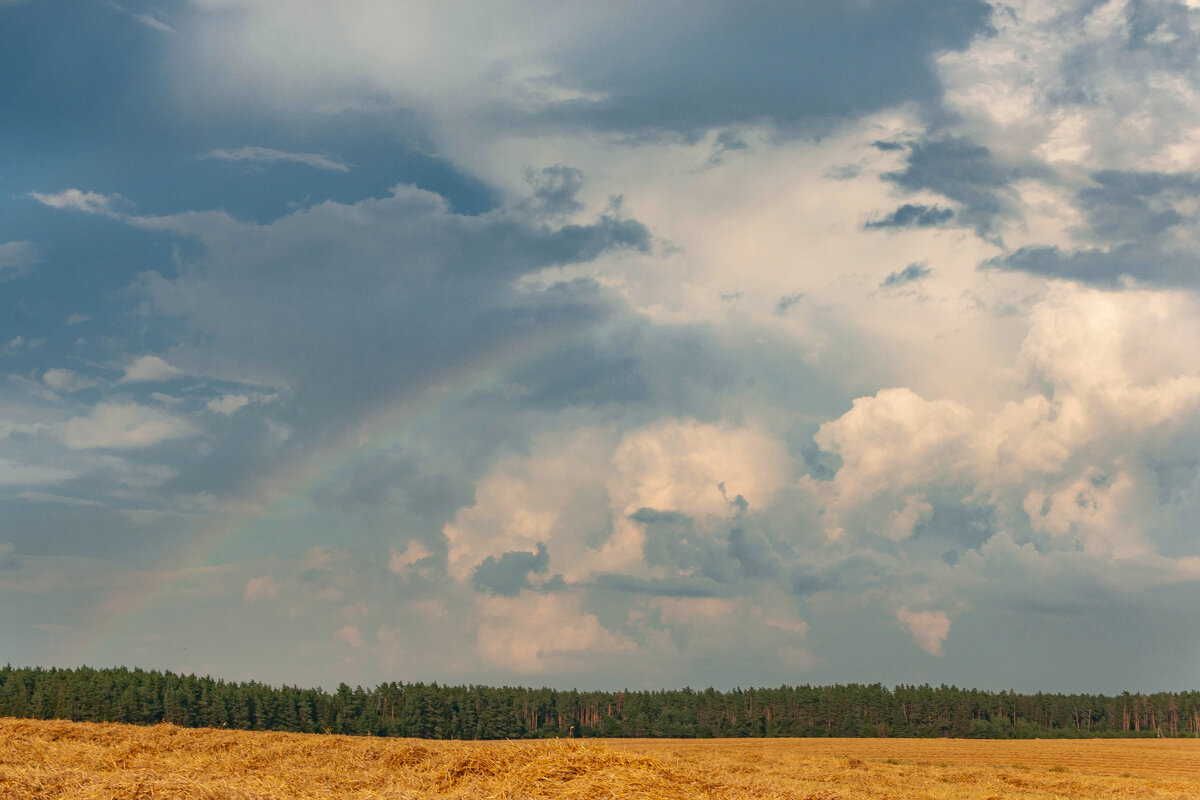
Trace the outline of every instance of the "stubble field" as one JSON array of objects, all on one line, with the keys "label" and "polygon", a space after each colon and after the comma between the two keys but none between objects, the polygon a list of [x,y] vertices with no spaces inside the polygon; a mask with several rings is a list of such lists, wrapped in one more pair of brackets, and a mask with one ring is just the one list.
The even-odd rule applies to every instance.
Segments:
[{"label": "stubble field", "polygon": [[820,800],[858,800],[926,798],[965,800],[1135,798],[1200,798],[1200,740],[1045,740],[1021,741],[867,739],[667,740],[568,740],[508,742],[446,742],[214,730],[0,719],[0,798],[70,798],[78,800],[305,798],[644,798],[700,798]]}]

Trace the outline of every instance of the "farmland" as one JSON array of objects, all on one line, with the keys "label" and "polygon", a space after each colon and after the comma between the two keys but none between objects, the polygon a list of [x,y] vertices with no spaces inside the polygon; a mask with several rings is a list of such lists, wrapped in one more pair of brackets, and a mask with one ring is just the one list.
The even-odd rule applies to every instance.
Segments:
[{"label": "farmland", "polygon": [[579,740],[456,742],[149,726],[0,719],[0,797],[140,800],[194,798],[648,798],[732,798],[791,798],[805,800],[909,798],[999,800],[1006,798],[1200,798],[1200,740],[1146,740],[748,739],[734,740]]}]

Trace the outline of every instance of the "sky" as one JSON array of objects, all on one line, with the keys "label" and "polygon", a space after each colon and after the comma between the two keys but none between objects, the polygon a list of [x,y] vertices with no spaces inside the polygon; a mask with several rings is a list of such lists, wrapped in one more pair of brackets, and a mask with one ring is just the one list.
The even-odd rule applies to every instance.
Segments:
[{"label": "sky", "polygon": [[1200,162],[1200,1],[890,0],[425,3],[378,0],[0,0],[0,664],[132,666],[305,686],[421,681],[615,689],[931,682],[998,690],[1111,692],[1196,689],[1200,678]]}]

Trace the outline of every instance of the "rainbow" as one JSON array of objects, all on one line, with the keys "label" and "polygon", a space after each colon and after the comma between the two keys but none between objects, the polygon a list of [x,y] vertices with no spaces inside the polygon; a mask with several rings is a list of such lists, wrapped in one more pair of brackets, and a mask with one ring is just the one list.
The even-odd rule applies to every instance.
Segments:
[{"label": "rainbow", "polygon": [[427,381],[423,385],[400,395],[395,402],[342,430],[331,442],[282,467],[255,485],[252,492],[214,512],[181,545],[138,574],[138,581],[94,608],[83,624],[84,634],[67,650],[66,665],[120,663],[119,645],[136,631],[150,629],[150,620],[165,608],[178,587],[200,567],[217,566],[232,544],[261,533],[304,512],[313,493],[337,481],[374,456],[399,446],[413,433],[460,410],[471,397],[503,386],[512,371],[540,359],[562,341],[559,331],[550,330],[510,339],[473,359]]}]

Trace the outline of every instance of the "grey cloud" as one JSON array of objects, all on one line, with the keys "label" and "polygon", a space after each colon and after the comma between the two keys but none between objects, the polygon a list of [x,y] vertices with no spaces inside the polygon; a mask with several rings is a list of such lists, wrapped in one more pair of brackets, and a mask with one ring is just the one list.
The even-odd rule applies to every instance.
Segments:
[{"label": "grey cloud", "polygon": [[768,538],[760,531],[741,526],[731,529],[729,536],[729,555],[740,564],[742,572],[746,578],[763,578],[775,575],[778,570],[777,553]]},{"label": "grey cloud", "polygon": [[1183,3],[1160,2],[1148,2],[1144,0],[1135,0],[1126,6],[1128,45],[1132,50],[1142,50],[1151,52],[1157,61],[1177,70],[1194,69],[1197,61],[1198,45],[1190,17],[1191,10]]},{"label": "grey cloud", "polygon": [[795,293],[780,297],[776,305],[774,314],[781,316],[785,314],[805,297],[803,293]]},{"label": "grey cloud", "polygon": [[627,593],[633,593],[667,597],[688,598],[705,598],[727,596],[728,590],[719,583],[709,578],[644,579],[628,575],[615,573],[602,573],[596,577],[596,585],[601,588]]},{"label": "grey cloud", "polygon": [[549,215],[571,214],[582,210],[583,206],[576,197],[584,182],[583,172],[578,169],[559,164],[536,171],[530,169],[526,171],[526,179],[532,188],[539,208]]},{"label": "grey cloud", "polygon": [[1017,176],[1017,172],[998,163],[987,148],[962,138],[941,138],[911,144],[905,170],[883,174],[884,178],[909,191],[932,191],[958,203],[961,207],[959,218],[965,223],[974,227],[982,234],[990,231],[996,217],[1002,214],[1006,206],[1000,192]]},{"label": "grey cloud", "polygon": [[502,596],[515,596],[523,589],[530,588],[529,573],[545,573],[548,569],[549,559],[548,551],[544,543],[539,542],[535,553],[512,551],[505,553],[498,559],[490,556],[478,565],[472,577],[472,582],[475,587]]},{"label": "grey cloud", "polygon": [[793,569],[790,579],[790,586],[793,593],[797,595],[804,596],[830,590],[836,587],[837,582],[831,578],[821,573],[813,571],[810,567],[800,566]]},{"label": "grey cloud", "polygon": [[1158,236],[1186,220],[1173,205],[1180,201],[1190,201],[1200,196],[1200,178],[1190,174],[1117,171],[1108,170],[1095,173],[1091,176],[1096,185],[1079,190],[1077,198],[1087,217],[1090,232],[1098,238],[1111,241],[1120,241]]},{"label": "grey cloud", "polygon": [[933,227],[949,221],[955,214],[952,210],[939,207],[916,204],[904,204],[882,219],[871,221],[865,224],[865,228],[922,227]]},{"label": "grey cloud", "polygon": [[989,30],[990,6],[981,2],[918,1],[902,0],[858,5],[825,0],[801,5],[693,3],[681,8],[673,4],[640,7],[638,20],[623,14],[591,30],[586,40],[572,42],[557,55],[563,81],[604,97],[559,103],[544,114],[551,121],[629,131],[671,131],[691,135],[706,129],[768,119],[784,127],[804,126],[863,113],[909,101],[935,102],[942,92],[930,58],[937,52],[965,47],[973,35]]},{"label": "grey cloud", "polygon": [[1195,286],[1200,278],[1200,265],[1195,256],[1185,253],[1168,253],[1140,244],[1126,244],[1105,251],[1097,248],[1066,252],[1055,246],[1037,246],[1021,248],[1013,253],[987,260],[982,267],[1022,271],[1054,278],[1065,278],[1108,287],[1119,287],[1124,275],[1161,285],[1176,286]]},{"label": "grey cloud", "polygon": [[880,284],[880,288],[889,288],[909,284],[921,280],[931,274],[932,271],[922,263],[913,262],[900,271],[890,273]]},{"label": "grey cloud", "polygon": [[1021,271],[1106,286],[1117,286],[1125,275],[1150,284],[1178,287],[1193,287],[1200,284],[1200,263],[1187,239],[1180,243],[1179,231],[1200,222],[1194,208],[1200,196],[1200,177],[1189,173],[1169,173],[1105,170],[1091,174],[1092,184],[1078,191],[1075,198],[1087,224],[1075,232],[1081,238],[1092,240],[1097,245],[1069,251],[1053,246],[1029,246],[985,262],[984,267]]},{"label": "grey cloud", "polygon": [[500,209],[474,218],[451,213],[437,195],[400,186],[392,196],[351,205],[326,203],[264,225],[244,225],[218,215],[188,215],[144,222],[197,237],[205,252],[174,278],[149,277],[145,286],[158,312],[185,321],[193,341],[200,337],[235,370],[274,377],[291,388],[293,402],[280,404],[298,431],[318,431],[326,423],[393,396],[416,376],[441,373],[459,361],[577,325],[612,314],[612,302],[589,284],[555,285],[540,291],[516,289],[516,278],[545,267],[587,261],[610,249],[648,249],[651,235],[641,223],[623,216],[617,206],[591,222],[554,226],[542,223],[517,209]]}]

